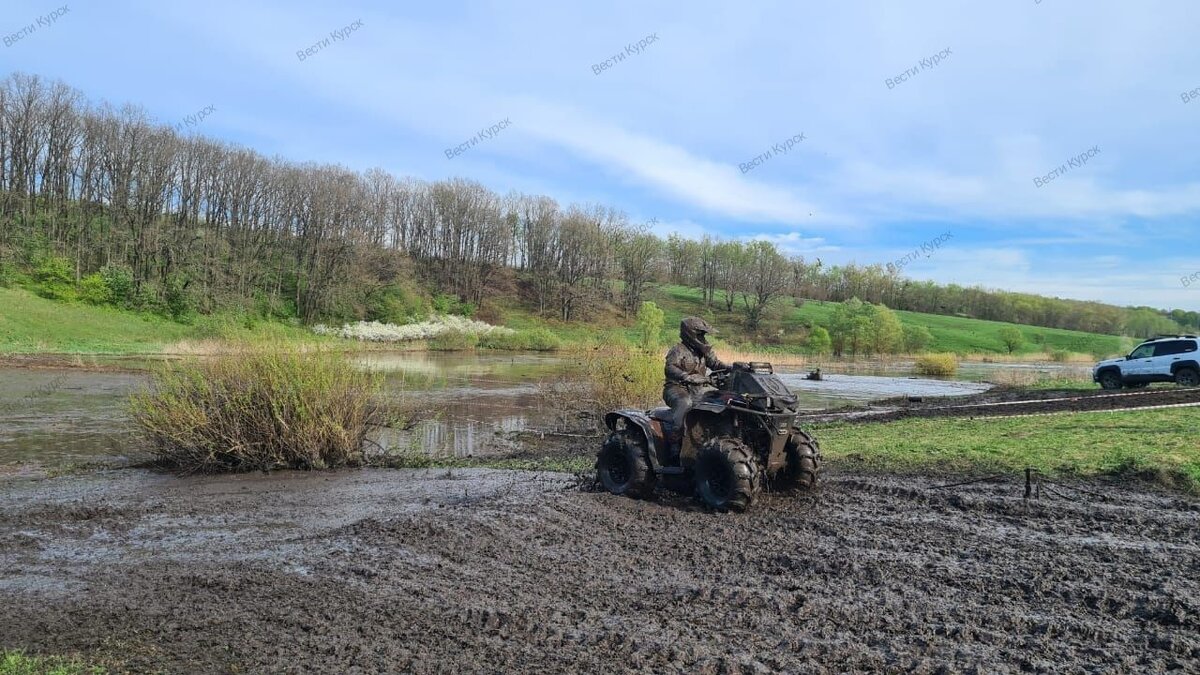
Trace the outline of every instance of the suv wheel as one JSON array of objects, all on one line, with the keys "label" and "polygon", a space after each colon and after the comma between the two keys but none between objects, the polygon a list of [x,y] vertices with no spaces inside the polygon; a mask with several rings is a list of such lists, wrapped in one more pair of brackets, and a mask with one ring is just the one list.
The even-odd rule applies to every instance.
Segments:
[{"label": "suv wheel", "polygon": [[1110,370],[1100,374],[1099,378],[1099,382],[1102,388],[1106,390],[1116,390],[1122,388],[1122,381],[1119,372]]},{"label": "suv wheel", "polygon": [[1175,375],[1175,381],[1179,386],[1188,387],[1193,387],[1200,386],[1200,372],[1193,368],[1180,368]]}]

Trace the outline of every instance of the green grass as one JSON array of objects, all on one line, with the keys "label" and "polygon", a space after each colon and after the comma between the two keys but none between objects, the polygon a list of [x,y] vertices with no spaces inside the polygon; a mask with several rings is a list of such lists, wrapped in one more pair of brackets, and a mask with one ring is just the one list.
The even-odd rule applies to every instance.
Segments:
[{"label": "green grass", "polygon": [[24,289],[0,288],[0,354],[62,353],[75,354],[139,354],[160,352],[172,344],[184,340],[224,339],[243,341],[278,340],[315,342],[324,340],[305,328],[229,315],[198,316],[192,324],[185,324],[155,315],[76,303],[66,303],[42,298]]},{"label": "green grass", "polygon": [[[1017,353],[1036,353],[1048,348],[1088,354],[1105,355],[1123,353],[1126,340],[1117,336],[1014,324],[963,317],[896,311],[902,324],[925,326],[935,338],[928,352],[952,352],[960,354],[983,353],[1008,353],[1000,336],[1001,329],[1012,326],[1020,328],[1027,342]],[[741,342],[746,339],[739,305],[730,313],[725,312],[720,292],[716,308],[709,310],[704,307],[700,289],[668,285],[653,289],[648,299],[655,301],[666,314],[665,334],[673,335],[673,329],[685,315],[702,315],[719,329],[726,341]],[[807,323],[828,326],[839,303],[807,301],[797,309],[789,297],[778,301],[777,310],[779,317],[767,323],[770,329],[783,331],[783,345],[800,346],[789,340],[790,336],[799,334]],[[632,337],[632,329],[627,333]]]},{"label": "green grass", "polygon": [[107,671],[97,666],[89,666],[77,660],[60,657],[28,656],[21,652],[4,650],[0,652],[0,675],[99,675]]},{"label": "green grass", "polygon": [[[909,419],[883,424],[824,424],[811,427],[829,464],[886,472],[981,475],[1010,472],[1016,478],[1026,467],[1037,469],[1050,477],[1137,477],[1200,494],[1200,449],[1194,441],[1194,410],[1183,408],[1110,413],[1098,412],[983,420],[955,419]],[[594,458],[591,454],[511,458],[473,458],[431,457],[416,453],[390,455],[382,464],[395,468],[481,468],[550,471],[589,475],[594,471]]]},{"label": "green grass", "polygon": [[833,460],[852,460],[880,470],[982,473],[1020,471],[1029,466],[1051,475],[1090,476],[1133,474],[1152,477],[1164,483],[1200,492],[1200,450],[1195,441],[1195,408],[1178,408],[1111,413],[1101,412],[980,420],[958,419],[907,419],[884,424],[842,424],[818,425],[813,428],[825,456]]},{"label": "green grass", "polygon": [[[56,353],[75,354],[135,354],[160,352],[179,341],[214,339],[237,341],[322,341],[305,327],[229,314],[196,317],[189,325],[155,315],[44,299],[22,289],[0,287],[0,354]],[[522,332],[518,335],[533,338],[533,331],[554,336],[563,350],[578,350],[606,344],[635,343],[637,336],[633,320],[610,310],[593,320],[565,322],[539,317],[527,310],[510,303],[504,307],[504,325]],[[1005,354],[999,332],[1011,324],[966,318],[897,311],[902,323],[928,327],[935,340],[927,351],[938,352]],[[676,286],[652,287],[647,296],[664,310],[666,320],[661,339],[664,348],[675,341],[678,323],[684,316],[703,315],[721,330],[721,339],[744,348],[755,348],[752,338],[745,333],[741,310],[705,309],[698,289]],[[774,316],[764,324],[764,333],[774,334],[781,344],[768,346],[773,350],[800,353],[805,324],[827,325],[837,304],[809,301],[797,309],[789,298],[779,300]],[[1123,352],[1123,337],[1027,326],[1019,326],[1028,341],[1021,351],[1027,354],[1049,349],[1104,355]]]}]

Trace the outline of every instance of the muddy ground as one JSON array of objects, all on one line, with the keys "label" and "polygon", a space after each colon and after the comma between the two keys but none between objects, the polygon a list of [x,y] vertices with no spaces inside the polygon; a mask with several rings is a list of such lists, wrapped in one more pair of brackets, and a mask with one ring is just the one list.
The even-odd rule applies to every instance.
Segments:
[{"label": "muddy ground", "polygon": [[800,419],[805,423],[843,421],[851,423],[878,423],[913,417],[926,418],[956,417],[977,418],[1096,411],[1110,411],[1167,406],[1200,406],[1200,388],[1169,387],[1119,391],[1089,390],[1029,390],[1020,388],[1000,387],[975,395],[959,397],[933,397],[918,399],[895,398],[879,401],[871,406],[842,411],[803,414]]},{"label": "muddy ground", "polygon": [[580,490],[568,476],[479,470],[363,471],[178,478],[137,470],[0,482],[0,646],[56,654],[78,653],[130,671],[209,672],[946,672],[1200,672],[1200,501],[1170,494],[1107,486],[1102,497],[1065,489],[1026,504],[1016,482],[931,490],[936,481],[843,473],[834,469],[818,493],[798,498],[768,495],[747,515],[717,515],[696,510],[689,500],[667,496],[647,503]]}]

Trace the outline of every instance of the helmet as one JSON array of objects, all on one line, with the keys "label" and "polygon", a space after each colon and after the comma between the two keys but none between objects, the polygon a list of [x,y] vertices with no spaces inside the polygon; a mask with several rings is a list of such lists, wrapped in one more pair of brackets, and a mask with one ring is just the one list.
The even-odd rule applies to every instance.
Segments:
[{"label": "helmet", "polygon": [[680,337],[683,343],[694,351],[706,355],[710,348],[705,338],[706,334],[716,334],[716,330],[702,318],[696,317],[687,317],[680,324]]}]

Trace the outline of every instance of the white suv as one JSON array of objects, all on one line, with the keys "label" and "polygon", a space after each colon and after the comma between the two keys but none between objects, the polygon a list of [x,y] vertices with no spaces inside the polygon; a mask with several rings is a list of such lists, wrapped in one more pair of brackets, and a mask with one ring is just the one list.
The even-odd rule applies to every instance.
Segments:
[{"label": "white suv", "polygon": [[1099,362],[1093,369],[1093,380],[1106,389],[1119,389],[1123,387],[1141,387],[1153,382],[1174,382],[1182,386],[1194,387],[1200,385],[1200,339],[1193,335],[1160,336],[1139,344],[1128,356]]}]

